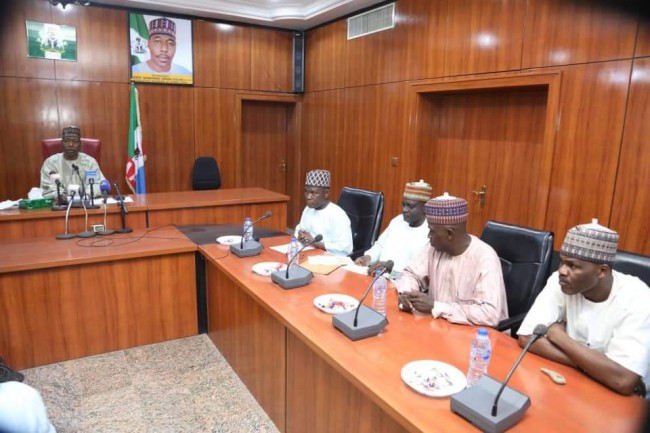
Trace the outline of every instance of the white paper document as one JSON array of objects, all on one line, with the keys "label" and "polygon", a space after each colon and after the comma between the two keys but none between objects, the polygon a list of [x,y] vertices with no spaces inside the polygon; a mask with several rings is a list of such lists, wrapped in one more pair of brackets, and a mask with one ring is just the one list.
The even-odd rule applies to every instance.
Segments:
[{"label": "white paper document", "polygon": [[333,255],[323,254],[324,255],[310,256],[308,258],[308,263],[316,265],[332,265],[339,266],[352,265],[353,261],[349,257],[345,256],[337,256]]},{"label": "white paper document", "polygon": [[[288,252],[288,251],[290,244],[285,244],[283,245],[274,246],[270,247],[270,248],[281,253],[286,255]],[[306,251],[314,249],[314,247],[308,246],[302,251]]]},{"label": "white paper document", "polygon": [[[115,198],[111,197],[108,197],[107,200],[107,204],[117,204],[118,202]],[[127,196],[124,197],[124,202],[127,203],[133,203],[133,199],[131,197]],[[97,200],[99,199],[94,199]]]}]

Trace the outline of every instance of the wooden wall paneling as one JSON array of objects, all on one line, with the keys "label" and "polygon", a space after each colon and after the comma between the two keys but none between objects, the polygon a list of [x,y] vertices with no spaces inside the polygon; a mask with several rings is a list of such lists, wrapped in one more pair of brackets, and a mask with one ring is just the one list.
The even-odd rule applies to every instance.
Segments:
[{"label": "wooden wall paneling", "polygon": [[[326,169],[332,171],[332,177],[331,198],[336,199],[344,180],[339,178],[340,166],[342,160],[348,157],[344,143],[344,128],[348,107],[345,102],[345,90],[332,90],[305,94],[303,102],[303,118],[302,137],[300,185],[304,187],[305,173],[314,169]],[[305,205],[304,196],[301,192],[299,209],[301,213]]]},{"label": "wooden wall paneling", "polygon": [[305,65],[305,91],[309,92],[328,89],[341,88],[345,86],[345,78],[347,39],[347,20],[340,20],[332,23],[306,32]]},{"label": "wooden wall paneling", "polygon": [[0,113],[0,146],[2,158],[0,158],[0,196],[1,200],[25,198],[31,187],[40,185],[40,171],[43,161],[40,139],[44,138],[60,136],[56,89],[54,80],[1,77],[0,82],[0,101],[3,101]]},{"label": "wooden wall paneling", "polygon": [[526,31],[524,39],[523,68],[557,65],[561,65],[619,59],[633,57],[637,25],[637,17],[618,10],[603,7],[601,2],[584,2],[556,0],[529,1],[525,23]]},{"label": "wooden wall paneling", "polygon": [[427,20],[429,28],[425,46],[424,47],[427,51],[426,57],[427,57],[426,77],[429,78],[441,77],[445,75],[445,69],[447,50],[449,23],[448,17],[449,11],[449,1],[442,0],[436,1],[424,1],[429,7]]},{"label": "wooden wall paneling", "polygon": [[[385,211],[384,226],[388,223],[393,216],[401,212],[401,201],[405,178],[403,173],[406,168],[399,162],[403,159],[402,147],[407,143],[408,121],[407,113],[408,85],[404,82],[352,88],[346,90],[345,104],[348,109],[345,118],[344,157],[339,159],[334,169],[333,192],[338,196],[341,187],[348,186],[383,192],[385,196]],[[397,167],[391,164],[392,158],[397,158]]]},{"label": "wooden wall paneling", "polygon": [[191,190],[191,169],[195,159],[194,150],[194,115],[193,92],[191,87],[177,86],[147,85],[138,86],[143,139],[147,154],[146,174],[147,186],[147,192],[163,192]]},{"label": "wooden wall paneling", "polygon": [[[420,79],[426,77],[429,50],[425,47],[428,41],[430,9],[435,9],[430,3],[438,3],[419,0],[396,1],[395,20],[395,28],[389,29],[347,41],[346,58],[346,87],[400,81],[411,79]],[[344,30],[347,35],[347,24]]]},{"label": "wooden wall paneling", "polygon": [[0,341],[0,352],[4,353],[11,365],[20,369],[46,364],[193,335],[197,333],[194,253],[185,253],[58,268],[0,274],[0,324],[10,337],[8,341]]},{"label": "wooden wall paneling", "polygon": [[247,294],[221,270],[209,262],[207,269],[208,335],[212,341],[281,432],[285,432],[286,394],[286,328]]},{"label": "wooden wall paneling", "polygon": [[523,23],[526,11],[526,2],[519,0],[462,0],[449,2],[449,24],[445,70],[445,75],[458,75],[511,70],[520,68],[524,28]]},{"label": "wooden wall paneling", "polygon": [[577,224],[590,222],[592,218],[598,218],[603,225],[608,225],[614,192],[614,186],[623,130],[626,102],[632,62],[627,60],[566,67],[562,69],[562,86],[560,98],[560,113],[552,169],[551,187],[546,216],[546,228],[554,231],[556,235],[556,249],[560,246],[567,229]]},{"label": "wooden wall paneling", "polygon": [[639,21],[639,27],[637,35],[635,54],[636,57],[646,56],[650,56],[650,15],[646,15],[643,19],[643,16]]},{"label": "wooden wall paneling", "polygon": [[53,8],[53,23],[75,26],[77,34],[77,62],[59,61],[55,63],[56,78],[60,80],[82,80],[112,82],[130,82],[129,61],[128,20],[126,11],[101,7],[70,5],[64,10],[59,6]]},{"label": "wooden wall paneling", "polygon": [[[102,140],[102,147],[101,151],[102,159],[100,167],[104,176],[112,181],[118,181],[122,193],[126,194],[128,190],[124,179],[127,154],[130,94],[129,84],[123,83],[93,82],[81,81],[57,80],[57,94],[59,103],[60,123],[60,128],[70,125],[75,125],[80,127],[84,137],[98,138]],[[145,149],[148,142],[148,136],[144,135]],[[53,137],[61,136],[59,131]]]},{"label": "wooden wall paneling", "polygon": [[251,28],[247,26],[194,20],[194,55],[195,85],[201,87],[210,87],[251,90]]},{"label": "wooden wall paneling", "polygon": [[302,144],[301,141],[302,117],[302,97],[298,102],[287,106],[287,155],[286,183],[287,181],[286,193],[290,198],[287,207],[287,227],[295,227],[299,221],[300,212],[302,211],[301,203],[301,199],[304,195],[304,179],[302,176],[303,171],[300,165]]},{"label": "wooden wall paneling", "polygon": [[211,156],[215,157],[219,166],[222,188],[236,188],[237,168],[237,155],[235,123],[235,90],[210,89],[194,87],[195,136],[194,147],[196,156]]},{"label": "wooden wall paneling", "polygon": [[258,28],[251,28],[251,90],[258,90],[288,92],[292,92],[293,33],[288,31],[273,30]]},{"label": "wooden wall paneling", "polygon": [[240,225],[247,216],[255,218],[261,216],[268,210],[272,212],[273,216],[258,223],[254,227],[267,228],[280,231],[285,230],[287,218],[286,213],[286,207],[284,202],[275,202],[273,203],[257,203],[248,205],[214,206],[193,207],[164,209],[148,210],[148,217],[149,227],[158,227],[172,224],[179,225],[220,224],[229,224]]},{"label": "wooden wall paneling", "polygon": [[[286,433],[299,433],[303,432],[320,433],[338,432],[397,433],[407,431],[376,404],[367,397],[354,385],[340,374],[295,335],[287,333],[287,369],[290,373],[287,377],[287,412]],[[346,415],[344,416],[322,416],[330,413]]]},{"label": "wooden wall paneling", "polygon": [[51,4],[40,0],[5,0],[0,5],[0,51],[2,55],[2,62],[0,62],[0,76],[17,77],[48,78],[54,78],[54,60],[27,58],[26,25],[26,20],[41,22],[52,22]]},{"label": "wooden wall paneling", "polygon": [[620,236],[619,249],[650,255],[650,233],[647,222],[650,218],[650,192],[647,188],[650,184],[650,147],[647,140],[650,135],[650,71],[650,58],[643,58],[634,60],[630,91],[626,113],[625,127],[611,215],[610,227],[618,231]]}]

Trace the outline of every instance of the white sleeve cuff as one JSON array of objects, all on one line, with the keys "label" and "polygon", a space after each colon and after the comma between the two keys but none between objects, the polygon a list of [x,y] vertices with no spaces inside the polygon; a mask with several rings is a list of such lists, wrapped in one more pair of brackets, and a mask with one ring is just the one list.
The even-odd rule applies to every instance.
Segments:
[{"label": "white sleeve cuff", "polygon": [[435,303],[434,301],[434,306],[431,313],[432,313],[433,318],[435,319],[439,318],[442,314],[449,312],[450,309],[449,304],[441,302],[436,301]]}]

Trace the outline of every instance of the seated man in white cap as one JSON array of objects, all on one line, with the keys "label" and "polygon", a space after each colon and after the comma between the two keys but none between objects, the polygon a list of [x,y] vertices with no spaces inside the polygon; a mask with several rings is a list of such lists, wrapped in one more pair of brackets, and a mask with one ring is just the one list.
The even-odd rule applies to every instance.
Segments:
[{"label": "seated man in white cap", "polygon": [[626,395],[635,394],[646,395],[645,387],[650,383],[650,288],[638,278],[612,270],[618,243],[618,233],[600,225],[595,220],[590,224],[578,225],[567,232],[560,251],[560,267],[549,279],[546,286],[538,296],[519,329],[519,344],[523,347],[529,340],[536,324],[550,325],[545,338],[541,338],[531,346],[531,351],[551,360],[578,368],[599,382],[617,392]]},{"label": "seated man in white cap", "polygon": [[404,267],[410,262],[414,255],[420,252],[428,243],[428,229],[425,216],[424,205],[431,197],[432,190],[431,186],[422,180],[418,182],[410,182],[406,184],[402,200],[402,214],[393,218],[387,227],[370,249],[365,252],[363,256],[356,259],[355,264],[363,266],[369,266],[368,273],[372,274],[375,269],[385,266],[386,261],[391,260],[395,263],[391,274],[393,278],[397,277]]},{"label": "seated man in white cap", "polygon": [[435,318],[441,317],[454,323],[493,326],[508,316],[505,288],[500,260],[495,251],[487,244],[476,237],[467,233],[466,227],[467,215],[467,202],[463,199],[445,195],[430,200],[424,205],[429,231],[430,245],[424,249],[404,269],[396,283],[399,294],[399,308],[405,311],[415,311],[430,314]]},{"label": "seated man in white cap", "polygon": [[[88,182],[91,176],[94,178],[93,196],[98,197],[102,195],[98,184],[105,179],[96,160],[92,157],[80,151],[81,143],[81,133],[79,127],[69,126],[62,129],[62,153],[55,154],[47,158],[44,162],[41,169],[40,176],[41,182],[40,186],[43,191],[43,197],[55,197],[57,192],[56,179],[61,182],[61,192],[63,193],[70,184],[84,185],[84,189],[87,194],[89,193]],[[79,171],[77,173],[74,168],[76,166]]]},{"label": "seated man in white cap", "polygon": [[301,219],[295,230],[295,238],[303,244],[310,243],[320,233],[323,237],[322,241],[313,243],[312,246],[336,255],[349,255],[353,249],[351,226],[350,220],[344,210],[334,203],[329,202],[330,172],[326,170],[313,170],[307,173],[304,192],[307,206],[302,213]]}]

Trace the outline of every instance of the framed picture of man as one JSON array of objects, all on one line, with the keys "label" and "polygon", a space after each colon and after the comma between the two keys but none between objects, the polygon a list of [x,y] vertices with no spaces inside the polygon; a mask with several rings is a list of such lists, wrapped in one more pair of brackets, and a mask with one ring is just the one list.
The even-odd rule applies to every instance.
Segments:
[{"label": "framed picture of man", "polygon": [[133,13],[129,13],[129,21],[131,64],[131,76],[133,81],[167,84],[193,84],[192,31],[192,25],[191,20]]}]

